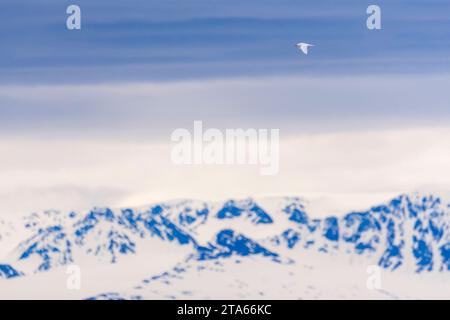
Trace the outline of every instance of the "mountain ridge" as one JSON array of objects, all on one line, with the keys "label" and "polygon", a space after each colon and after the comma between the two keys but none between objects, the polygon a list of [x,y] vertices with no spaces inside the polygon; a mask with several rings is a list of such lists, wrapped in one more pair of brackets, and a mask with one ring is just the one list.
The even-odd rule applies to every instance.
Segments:
[{"label": "mountain ridge", "polygon": [[144,243],[151,243],[151,247],[158,247],[162,240],[174,246],[186,246],[191,252],[189,259],[225,259],[231,256],[243,256],[260,255],[273,259],[277,257],[294,255],[309,251],[325,254],[345,254],[363,257],[384,269],[392,271],[402,269],[417,273],[434,271],[441,272],[450,271],[450,208],[441,198],[431,195],[403,194],[385,203],[373,206],[367,210],[350,212],[342,216],[329,216],[321,219],[309,217],[307,206],[302,198],[290,197],[272,199],[275,204],[267,205],[249,198],[242,200],[229,200],[222,203],[213,203],[185,200],[177,202],[155,204],[145,209],[126,208],[117,210],[106,208],[95,208],[86,213],[49,211],[31,214],[23,219],[26,235],[2,263],[11,268],[2,273],[17,276],[37,273],[72,264],[76,264],[81,260],[91,258],[101,263],[114,264],[130,255],[140,255]]}]

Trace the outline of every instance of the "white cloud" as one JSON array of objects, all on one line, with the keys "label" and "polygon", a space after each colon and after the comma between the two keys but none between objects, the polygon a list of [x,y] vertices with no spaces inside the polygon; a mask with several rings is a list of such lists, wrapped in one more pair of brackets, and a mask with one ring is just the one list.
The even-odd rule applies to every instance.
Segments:
[{"label": "white cloud", "polygon": [[450,116],[448,105],[450,91],[446,88],[450,80],[450,75],[373,76],[338,77],[332,76],[217,79],[161,83],[143,83],[55,86],[0,86],[0,130],[1,134],[76,136],[101,136],[113,139],[164,139],[173,129],[183,126],[190,126],[194,120],[202,120],[212,126],[220,128],[253,127],[280,128],[287,134],[297,134],[307,132],[344,131],[435,125],[447,126]]},{"label": "white cloud", "polygon": [[[340,208],[371,204],[391,196],[416,189],[448,190],[450,174],[450,147],[448,75],[431,76],[313,77],[247,78],[159,83],[44,86],[0,86],[0,213],[19,212],[52,208],[85,208],[93,205],[126,206],[177,198],[197,198],[206,200],[265,195],[306,195],[323,203],[329,203],[330,196],[337,200],[330,201]],[[202,120],[206,127],[281,129],[280,172],[277,176],[259,176],[259,166],[175,166],[170,161],[170,133],[177,127],[192,129],[194,120]]]},{"label": "white cloud", "polygon": [[280,148],[280,173],[275,176],[260,176],[258,166],[176,166],[170,162],[170,143],[114,142],[107,140],[50,140],[29,139],[1,140],[0,195],[0,209],[2,213],[13,211],[25,212],[30,210],[30,204],[36,204],[35,210],[53,208],[67,208],[78,203],[77,208],[94,205],[129,206],[146,204],[157,201],[178,198],[192,198],[212,200],[236,197],[279,195],[298,195],[329,202],[330,197],[336,199],[330,202],[341,207],[333,209],[352,208],[370,205],[394,195],[419,189],[450,191],[450,129],[425,128],[421,129],[390,130],[363,132],[304,134],[282,138]]}]

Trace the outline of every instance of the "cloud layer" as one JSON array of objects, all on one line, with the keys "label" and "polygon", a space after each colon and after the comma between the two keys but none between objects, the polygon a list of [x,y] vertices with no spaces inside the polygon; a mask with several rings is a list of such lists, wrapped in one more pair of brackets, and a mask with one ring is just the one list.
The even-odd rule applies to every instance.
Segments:
[{"label": "cloud layer", "polygon": [[449,192],[448,183],[450,168],[450,131],[446,129],[387,130],[368,132],[329,133],[298,135],[282,139],[280,146],[280,173],[274,176],[260,176],[258,166],[242,165],[175,165],[170,160],[171,143],[120,142],[86,139],[43,140],[35,139],[2,139],[0,178],[0,214],[52,208],[69,210],[88,207],[92,205],[124,206],[141,205],[164,200],[179,198],[193,198],[211,200],[239,197],[277,195],[297,195],[323,199],[333,197],[341,202],[343,206],[354,209],[370,205],[401,193],[417,190]]},{"label": "cloud layer", "polygon": [[181,127],[191,127],[194,120],[203,120],[208,127],[227,128],[280,128],[283,136],[308,132],[325,132],[437,126],[447,126],[450,115],[448,104],[450,94],[447,88],[450,76],[412,76],[294,77],[242,78],[204,81],[200,80],[162,83],[140,83],[93,85],[82,85],[0,86],[0,135],[61,137],[70,136],[117,139],[157,140],[166,141],[174,129]]}]

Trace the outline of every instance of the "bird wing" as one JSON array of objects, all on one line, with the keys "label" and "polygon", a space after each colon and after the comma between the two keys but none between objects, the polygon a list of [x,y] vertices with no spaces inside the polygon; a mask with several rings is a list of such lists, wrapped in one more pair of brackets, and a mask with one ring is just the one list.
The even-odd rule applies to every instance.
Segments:
[{"label": "bird wing", "polygon": [[306,45],[302,45],[300,48],[302,52],[306,55],[308,54],[308,46]]}]

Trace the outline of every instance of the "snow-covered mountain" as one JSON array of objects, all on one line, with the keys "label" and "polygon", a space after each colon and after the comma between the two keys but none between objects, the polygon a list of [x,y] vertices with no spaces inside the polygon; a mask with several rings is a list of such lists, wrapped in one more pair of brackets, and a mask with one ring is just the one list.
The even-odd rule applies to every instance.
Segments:
[{"label": "snow-covered mountain", "polygon": [[325,253],[332,252],[342,252],[365,256],[383,268],[394,270],[401,268],[409,268],[416,272],[429,271],[450,271],[450,207],[438,198],[431,196],[421,197],[417,195],[411,197],[403,195],[385,204],[373,207],[366,211],[349,213],[342,217],[335,217],[331,216],[324,219],[309,219],[302,204],[298,203],[287,206],[283,211],[289,215],[289,219],[297,223],[295,227],[286,230],[272,240],[278,245],[283,245],[294,250],[318,250]]},{"label": "snow-covered mountain", "polygon": [[[226,266],[231,270],[235,264],[248,265],[258,261],[273,272],[288,268],[294,273],[308,265],[335,263],[341,266],[366,271],[365,266],[376,265],[392,275],[430,274],[447,277],[450,270],[450,205],[436,196],[414,194],[400,196],[386,203],[361,211],[350,212],[342,216],[330,216],[323,218],[310,217],[308,213],[308,201],[300,198],[281,198],[230,200],[223,203],[214,203],[184,200],[157,204],[146,208],[126,208],[122,209],[96,208],[86,213],[50,211],[35,213],[18,220],[0,222],[1,257],[0,264],[0,278],[9,279],[0,281],[23,283],[36,277],[50,277],[52,273],[71,265],[89,266],[89,271],[107,268],[121,275],[143,274],[147,274],[140,287],[147,287],[156,281],[173,282],[173,277],[197,274],[202,275],[208,270],[208,278],[218,273],[211,273],[215,266]],[[106,298],[127,296],[126,292],[93,292],[92,297]],[[127,297],[148,297],[135,292]],[[150,266],[162,263],[161,268],[153,270]],[[158,297],[153,291],[151,297]]]}]

